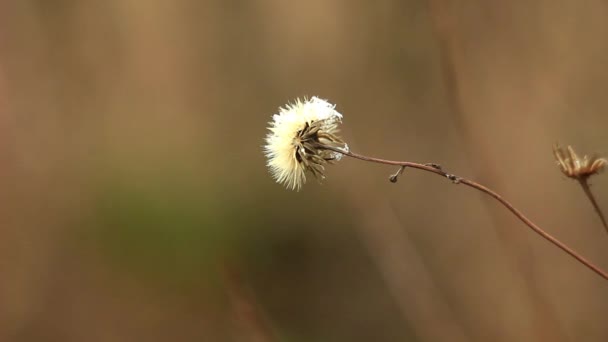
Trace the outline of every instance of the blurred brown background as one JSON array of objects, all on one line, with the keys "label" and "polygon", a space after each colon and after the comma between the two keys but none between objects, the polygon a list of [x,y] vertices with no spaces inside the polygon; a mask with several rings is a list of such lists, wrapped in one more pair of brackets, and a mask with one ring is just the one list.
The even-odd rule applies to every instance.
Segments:
[{"label": "blurred brown background", "polygon": [[[299,193],[286,190],[269,177],[261,149],[268,121],[279,106],[297,97],[317,95],[330,101],[345,115],[342,135],[354,151],[381,157],[438,163],[457,174],[478,180],[503,194],[540,225],[604,268],[608,268],[608,237],[578,185],[558,172],[550,150],[555,141],[576,146],[579,152],[607,154],[608,8],[606,1],[346,1],[159,1],[155,0],[59,1],[24,0],[0,3],[0,197],[0,341],[605,341],[608,337],[608,283],[530,231],[488,197],[434,176],[408,169],[396,186],[386,179],[396,169],[347,159],[330,168],[322,186],[311,180]],[[607,175],[591,179],[600,205],[608,208]]]}]

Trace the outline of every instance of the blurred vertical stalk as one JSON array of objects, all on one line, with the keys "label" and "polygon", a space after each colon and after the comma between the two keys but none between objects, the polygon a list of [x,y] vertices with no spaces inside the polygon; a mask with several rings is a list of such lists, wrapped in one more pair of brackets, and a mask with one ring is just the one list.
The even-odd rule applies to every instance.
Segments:
[{"label": "blurred vertical stalk", "polygon": [[[474,155],[479,162],[470,164],[476,174],[481,175],[490,183],[501,189],[500,182],[496,170],[483,146],[473,143],[464,110],[464,100],[460,86],[466,74],[460,71],[467,62],[459,46],[458,34],[453,11],[459,7],[459,2],[448,0],[428,0],[428,5],[431,22],[438,46],[439,52],[440,66],[446,90],[446,95],[450,109],[457,122],[463,138],[468,155]],[[545,300],[542,289],[538,286],[535,272],[528,258],[524,255],[519,255],[516,251],[524,242],[512,234],[499,220],[496,213],[487,201],[483,201],[499,237],[506,246],[505,251],[510,261],[514,263],[515,268],[522,273],[524,282],[522,293],[531,309],[532,334],[536,340],[564,341],[566,335],[562,333],[558,317],[549,303]]]},{"label": "blurred vertical stalk", "polygon": [[595,211],[599,217],[606,232],[608,233],[608,225],[606,221],[605,217],[594,196],[590,188],[587,178],[579,178],[578,180],[585,194],[593,206]]},{"label": "blurred vertical stalk", "polygon": [[408,236],[385,197],[370,198],[370,196],[361,194],[370,194],[374,191],[360,191],[364,184],[359,184],[358,191],[353,191],[350,185],[344,184],[344,191],[350,195],[351,202],[359,216],[358,224],[355,225],[357,234],[370,255],[372,261],[376,264],[391,295],[410,328],[420,341],[440,341],[463,342],[472,340],[445,298],[444,294],[419,254],[415,245]]},{"label": "blurred vertical stalk", "polygon": [[252,292],[244,283],[240,273],[236,266],[225,264],[223,266],[223,279],[226,291],[229,297],[233,315],[238,328],[239,335],[237,341],[264,342],[272,342],[276,340],[269,325],[259,307]]}]

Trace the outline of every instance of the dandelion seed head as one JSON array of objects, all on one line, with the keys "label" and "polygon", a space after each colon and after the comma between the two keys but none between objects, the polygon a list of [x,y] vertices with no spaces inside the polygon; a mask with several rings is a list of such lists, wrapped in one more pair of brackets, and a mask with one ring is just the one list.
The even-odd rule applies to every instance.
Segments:
[{"label": "dandelion seed head", "polygon": [[266,137],[265,154],[268,159],[267,164],[274,179],[279,183],[284,184],[287,188],[299,190],[306,181],[306,172],[310,172],[318,179],[324,179],[324,166],[340,159],[342,154],[323,148],[328,146],[348,150],[347,145],[336,135],[339,131],[338,126],[341,122],[342,115],[335,110],[335,106],[324,100],[317,97],[302,100],[297,99],[292,103],[280,108],[278,114],[273,115],[273,119],[269,124],[269,132]]}]

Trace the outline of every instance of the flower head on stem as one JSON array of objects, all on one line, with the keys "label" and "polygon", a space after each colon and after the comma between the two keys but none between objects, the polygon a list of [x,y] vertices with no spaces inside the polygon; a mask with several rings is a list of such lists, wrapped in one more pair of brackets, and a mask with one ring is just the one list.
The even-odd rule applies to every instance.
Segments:
[{"label": "flower head on stem", "polygon": [[556,144],[553,148],[553,152],[558,165],[563,174],[570,178],[577,180],[581,186],[585,194],[591,203],[595,211],[599,217],[607,233],[608,233],[608,223],[595,197],[592,192],[588,179],[593,175],[599,174],[606,166],[608,162],[605,158],[601,158],[595,155],[590,156],[584,155],[581,159],[570,145],[565,149]]},{"label": "flower head on stem", "polygon": [[279,113],[274,115],[269,127],[269,131],[264,148],[265,154],[268,159],[267,164],[274,179],[279,183],[283,183],[287,188],[299,190],[306,181],[306,172],[310,172],[319,180],[324,179],[324,166],[329,163],[333,163],[341,158],[342,154],[323,148],[327,147],[333,147],[348,151],[348,146],[337,136],[339,123],[341,123],[342,115],[335,110],[335,106],[317,97],[302,100],[298,99],[293,103],[279,109]]},{"label": "flower head on stem", "polygon": [[[448,179],[455,184],[461,184],[485,193],[500,203],[534,232],[563,251],[606,280],[608,280],[608,273],[591,262],[537,225],[513,205],[496,192],[477,182],[445,172],[439,164],[388,160],[358,154],[349,150],[347,145],[336,135],[342,115],[335,110],[335,106],[322,99],[314,97],[309,100],[299,100],[279,110],[279,114],[275,114],[269,128],[270,132],[266,138],[265,152],[271,173],[277,182],[285,184],[287,188],[299,189],[306,180],[305,172],[310,172],[319,179],[324,179],[324,165],[340,159],[342,155],[364,161],[400,167],[399,171],[388,179],[394,183],[406,167],[427,171]],[[578,175],[584,179],[590,175],[596,173],[606,165],[606,160],[599,158],[579,158],[570,147],[567,153],[556,148],[554,152],[562,171],[571,177]]]}]

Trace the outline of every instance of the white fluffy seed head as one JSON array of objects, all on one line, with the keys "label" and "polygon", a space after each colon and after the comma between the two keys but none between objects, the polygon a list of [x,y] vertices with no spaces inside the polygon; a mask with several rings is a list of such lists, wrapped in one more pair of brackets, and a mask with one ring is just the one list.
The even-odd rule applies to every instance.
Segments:
[{"label": "white fluffy seed head", "polygon": [[264,151],[268,160],[267,164],[274,179],[279,183],[284,184],[287,188],[299,190],[306,181],[306,171],[310,172],[319,179],[323,178],[324,165],[337,160],[341,157],[340,153],[324,149],[323,146],[337,147],[347,150],[346,144],[336,136],[338,126],[343,116],[335,110],[335,106],[320,98],[313,97],[305,100],[296,99],[294,103],[288,104],[280,109],[278,114],[273,115],[273,119],[269,124]]}]

